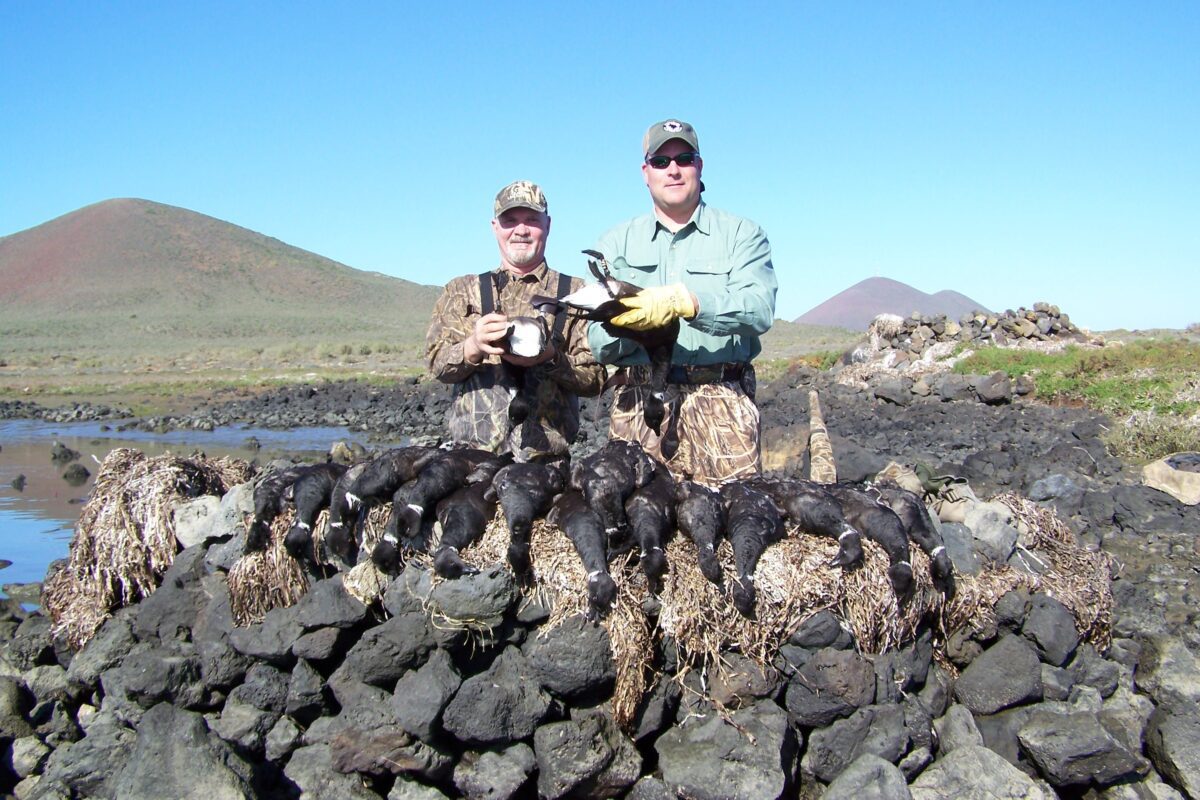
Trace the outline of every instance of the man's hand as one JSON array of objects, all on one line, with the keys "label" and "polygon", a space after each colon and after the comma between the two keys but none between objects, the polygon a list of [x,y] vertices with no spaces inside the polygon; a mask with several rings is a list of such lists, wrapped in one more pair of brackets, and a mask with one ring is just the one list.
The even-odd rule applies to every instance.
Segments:
[{"label": "man's hand", "polygon": [[480,365],[488,355],[502,355],[505,351],[499,342],[507,333],[509,324],[507,316],[498,312],[494,312],[480,317],[477,321],[473,333],[464,340],[463,345],[464,360],[469,364]]},{"label": "man's hand", "polygon": [[688,319],[695,317],[697,310],[697,300],[681,282],[672,285],[657,287],[649,287],[630,297],[622,298],[619,302],[629,310],[609,320],[613,326],[638,331],[646,331],[665,326],[677,318]]}]

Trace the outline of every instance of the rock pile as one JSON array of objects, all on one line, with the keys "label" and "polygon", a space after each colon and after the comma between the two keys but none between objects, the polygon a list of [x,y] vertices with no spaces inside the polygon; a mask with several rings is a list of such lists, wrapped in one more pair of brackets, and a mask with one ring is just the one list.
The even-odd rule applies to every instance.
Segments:
[{"label": "rock pile", "polygon": [[1093,345],[1103,344],[1103,340],[1077,328],[1056,306],[1036,302],[1032,310],[1007,311],[1000,315],[973,312],[955,322],[943,315],[933,316],[916,314],[904,319],[896,315],[879,315],[868,328],[868,340],[846,355],[833,371],[839,384],[869,386],[879,399],[903,405],[922,399],[946,401],[970,400],[992,405],[1005,404],[1034,393],[1035,385],[1026,375],[1013,381],[1001,370],[986,376],[956,374],[948,371],[974,347],[991,346],[1020,348],[1059,349],[1071,343]]},{"label": "rock pile", "polygon": [[1067,314],[1061,312],[1058,306],[1038,301],[1031,309],[1007,310],[1000,314],[977,312],[965,314],[956,322],[945,315],[924,315],[916,313],[907,318],[885,314],[873,323],[869,332],[877,339],[877,350],[892,349],[915,359],[935,344],[943,343],[1002,346],[1018,346],[1032,342],[1066,341],[1071,342],[1091,342],[1096,340],[1090,334],[1074,325]]},{"label": "rock pile", "polygon": [[[1000,596],[993,610],[945,642],[946,661],[935,663],[934,631],[921,625],[911,641],[879,655],[865,654],[832,610],[815,613],[798,627],[766,670],[736,652],[708,672],[689,671],[668,639],[653,656],[662,677],[647,693],[628,727],[615,722],[613,644],[605,628],[577,617],[552,628],[548,609],[521,595],[505,567],[442,582],[414,563],[388,585],[379,605],[367,607],[347,591],[342,574],[314,582],[297,604],[267,612],[260,624],[235,625],[227,574],[243,549],[239,514],[250,507],[250,486],[230,490],[204,521],[202,540],[179,553],[153,596],[117,612],[77,654],[52,637],[48,619],[8,602],[1,622],[0,733],[7,755],[0,787],[22,798],[200,796],[282,798],[592,797],[701,798],[808,796],[850,797],[887,785],[895,797],[938,798],[979,791],[995,796],[1048,797],[1096,788],[1111,796],[1175,796],[1159,776],[1194,796],[1195,753],[1200,752],[1200,664],[1177,638],[1115,639],[1104,656],[1080,637],[1071,610],[1056,598],[1022,585]],[[1017,537],[998,553],[997,520],[970,520],[963,563],[1013,559]]]}]

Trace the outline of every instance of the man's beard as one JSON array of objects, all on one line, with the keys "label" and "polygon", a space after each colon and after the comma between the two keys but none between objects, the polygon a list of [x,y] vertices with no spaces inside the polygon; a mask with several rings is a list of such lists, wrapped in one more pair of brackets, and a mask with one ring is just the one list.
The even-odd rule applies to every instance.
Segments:
[{"label": "man's beard", "polygon": [[537,248],[532,246],[532,243],[511,243],[505,247],[505,253],[507,261],[514,267],[522,268],[535,265],[540,262],[540,255]]}]

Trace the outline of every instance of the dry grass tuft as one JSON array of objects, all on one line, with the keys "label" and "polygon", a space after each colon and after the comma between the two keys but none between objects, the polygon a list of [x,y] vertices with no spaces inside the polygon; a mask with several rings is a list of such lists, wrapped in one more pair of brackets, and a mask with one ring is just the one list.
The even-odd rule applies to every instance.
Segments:
[{"label": "dry grass tuft", "polygon": [[[837,604],[837,595],[821,574],[825,564],[836,551],[836,544],[827,550],[823,541],[818,547],[806,549],[791,537],[767,549],[759,562],[755,583],[758,593],[757,620],[748,620],[737,612],[731,602],[729,578],[720,588],[706,580],[700,571],[694,545],[682,537],[677,537],[666,547],[670,570],[664,582],[662,611],[659,622],[660,628],[677,641],[684,655],[714,663],[722,651],[734,649],[760,662],[769,661],[778,645],[780,631],[792,629],[810,613]],[[736,575],[731,545],[724,540],[717,549],[717,556],[725,576]]]},{"label": "dry grass tuft", "polygon": [[63,635],[71,647],[77,649],[82,647],[111,615],[113,609],[105,608],[103,601],[98,597],[99,593],[94,587],[85,585],[67,562],[47,576],[43,584],[42,601],[51,617],[53,635]]},{"label": "dry grass tuft", "polygon": [[903,332],[905,320],[902,316],[888,313],[884,313],[876,316],[868,326],[868,333],[871,346],[873,350],[877,351],[883,348],[885,340],[889,340]]},{"label": "dry grass tuft", "polygon": [[[609,634],[616,671],[614,694],[612,699],[614,719],[622,726],[630,725],[647,687],[647,678],[653,661],[654,647],[651,625],[643,609],[643,602],[649,594],[643,572],[633,567],[633,557],[632,552],[613,561],[609,570],[617,589],[617,598],[614,606],[600,622]],[[551,613],[544,630],[549,632],[569,620],[588,613],[587,581],[586,572],[572,543],[566,535],[547,523],[539,522],[534,525],[531,548],[539,596]]]},{"label": "dry grass tuft", "polygon": [[[1041,570],[1041,574],[1005,566],[987,569],[975,576],[956,576],[958,591],[953,601],[944,610],[941,621],[942,631],[947,635],[960,629],[984,630],[995,626],[995,604],[1005,593],[1018,588],[1044,592],[1061,602],[1073,613],[1079,635],[1103,653],[1111,643],[1112,604],[1111,580],[1112,558],[1106,553],[1089,551],[1079,546],[1069,528],[1052,511],[1014,493],[1010,492],[994,496],[993,501],[1003,504],[1013,513],[1020,535],[1018,550],[1023,560]],[[937,651],[940,663],[955,673],[942,652]]]},{"label": "dry grass tuft", "polygon": [[939,615],[944,602],[944,596],[933,587],[927,556],[915,546],[910,546],[909,560],[913,570],[915,587],[912,598],[903,608],[899,608],[888,574],[889,562],[883,550],[873,542],[864,542],[864,566],[844,575],[842,586],[844,593],[840,602],[840,611],[834,612],[845,621],[856,640],[859,650],[866,653],[880,653],[897,648],[914,638],[921,620]]},{"label": "dry grass tuft", "polygon": [[[838,550],[835,542],[790,528],[786,539],[765,551],[756,570],[757,620],[744,619],[733,606],[728,586],[714,587],[700,572],[693,543],[678,535],[667,547],[669,565],[655,625],[642,610],[650,593],[631,553],[609,567],[618,588],[617,605],[603,622],[612,641],[618,676],[613,700],[614,716],[623,726],[629,724],[651,680],[655,642],[666,635],[674,639],[684,660],[694,666],[720,667],[723,652],[739,651],[766,670],[789,635],[811,615],[829,608],[853,634],[860,652],[881,653],[912,641],[922,620],[933,624],[935,653],[943,664],[945,639],[959,628],[982,629],[994,621],[994,605],[1001,596],[1019,586],[1050,593],[1074,611],[1081,635],[1101,649],[1108,646],[1112,603],[1108,580],[1108,557],[1078,548],[1068,528],[1049,511],[1013,494],[995,498],[1012,509],[1022,531],[1022,545],[1049,558],[1049,570],[1040,576],[1003,566],[972,576],[956,576],[957,594],[949,604],[931,583],[928,558],[916,546],[909,549],[916,585],[912,600],[899,609],[887,572],[889,563],[881,547],[864,539],[864,563],[850,572],[827,565]],[[531,546],[536,580],[530,592],[551,611],[546,632],[587,611],[586,574],[570,539],[544,521],[535,522]],[[506,561],[507,530],[499,514],[479,543],[463,553],[464,559],[482,568]],[[730,543],[722,542],[717,554],[726,576],[735,574]]]},{"label": "dry grass tuft", "polygon": [[[301,565],[289,556],[283,545],[284,537],[294,521],[295,511],[289,507],[275,519],[270,530],[270,543],[266,551],[243,556],[230,571],[228,577],[236,622],[240,626],[261,622],[266,612],[274,608],[291,606],[308,591],[308,580]],[[349,593],[365,605],[371,605],[381,597],[390,579],[376,568],[369,558],[364,558],[344,576],[344,585]],[[328,510],[322,510],[313,523],[311,557],[315,563],[329,564],[334,562],[325,546],[328,529]],[[362,534],[368,553],[382,535],[389,509],[382,506],[369,511]]]},{"label": "dry grass tuft", "polygon": [[507,548],[510,541],[510,535],[502,512],[498,510],[478,541],[465,549],[461,555],[467,562],[481,569],[486,569],[494,564],[507,564]]},{"label": "dry grass tuft", "polygon": [[[647,680],[654,651],[651,626],[641,605],[648,593],[644,575],[632,567],[632,554],[615,560],[610,566],[610,572],[617,587],[616,605],[601,622],[609,634],[617,676],[612,702],[614,719],[623,727],[630,724],[647,688]],[[526,592],[550,610],[550,618],[542,629],[542,635],[588,612],[586,573],[572,543],[566,535],[543,520],[534,521],[531,539],[531,552],[534,569],[534,585]],[[462,552],[463,559],[482,569],[499,564],[507,565],[508,530],[502,514],[498,512],[479,541]]]},{"label": "dry grass tuft", "polygon": [[243,555],[228,572],[228,580],[234,623],[242,627],[261,622],[266,613],[275,608],[292,606],[308,591],[308,580],[298,562],[288,554],[282,541],[294,519],[294,510],[288,509],[276,518],[271,525],[269,541],[265,550]]},{"label": "dry grass tuft", "polygon": [[380,505],[369,510],[360,534],[362,548],[369,553],[382,537],[390,511],[390,505]]},{"label": "dry grass tuft", "polygon": [[653,685],[649,680],[655,651],[653,630],[641,603],[649,594],[644,573],[633,566],[633,554],[629,553],[611,567],[618,592],[615,608],[601,621],[609,635],[614,657],[616,676],[612,705],[614,721],[625,728],[631,724],[648,688]]},{"label": "dry grass tuft", "polygon": [[[392,579],[378,569],[371,560],[369,554],[382,536],[389,512],[390,506],[377,506],[369,510],[361,532],[362,543],[358,563],[344,574],[343,583],[348,592],[365,605],[370,606],[380,599]],[[328,530],[326,525],[321,525],[321,541],[323,543]],[[324,564],[332,561],[322,548]]]},{"label": "dry grass tuft", "polygon": [[155,591],[179,547],[175,538],[172,515],[175,504],[203,494],[222,494],[231,486],[249,479],[253,472],[247,463],[234,459],[208,460],[202,456],[186,459],[166,455],[150,458],[135,449],[119,448],[111,451],[102,463],[89,501],[83,507],[71,544],[67,566],[47,579],[42,598],[51,617],[53,634],[64,636],[72,648],[82,647],[114,610],[138,601]]},{"label": "dry grass tuft", "polygon": [[994,606],[1001,596],[1017,588],[1032,588],[1035,582],[1032,575],[1006,566],[997,568],[986,569],[977,575],[956,575],[956,596],[943,610],[941,625],[945,631],[951,632],[970,627],[975,630],[983,630],[993,627],[995,622]]},{"label": "dry grass tuft", "polygon": [[325,545],[325,541],[328,534],[328,521],[329,513],[327,508],[319,512],[313,523],[310,556],[314,563],[330,563],[332,558]]},{"label": "dry grass tuft", "polygon": [[1091,551],[1079,546],[1069,527],[1050,510],[1010,491],[993,498],[1013,511],[1021,534],[1020,547],[1046,554],[1049,558],[1048,569],[1035,579],[1034,588],[1052,596],[1072,611],[1080,635],[1100,652],[1106,651],[1111,643],[1113,597],[1111,589],[1112,557],[1103,551]]},{"label": "dry grass tuft", "polygon": [[[900,613],[887,575],[888,561],[880,546],[864,540],[864,565],[848,572],[827,565],[837,552],[837,542],[805,534],[792,526],[786,539],[765,551],[756,571],[757,619],[747,620],[732,607],[728,580],[722,588],[709,583],[700,572],[693,544],[677,537],[667,549],[671,568],[664,592],[660,627],[677,640],[683,652],[705,663],[716,664],[722,651],[737,650],[767,669],[781,644],[805,619],[822,610],[831,609],[854,635],[861,651],[878,653],[911,639],[920,620],[940,607],[941,597],[932,587],[924,555],[913,548],[912,557],[917,586],[913,599]],[[732,548],[723,541],[717,552],[725,575],[735,575]]]}]

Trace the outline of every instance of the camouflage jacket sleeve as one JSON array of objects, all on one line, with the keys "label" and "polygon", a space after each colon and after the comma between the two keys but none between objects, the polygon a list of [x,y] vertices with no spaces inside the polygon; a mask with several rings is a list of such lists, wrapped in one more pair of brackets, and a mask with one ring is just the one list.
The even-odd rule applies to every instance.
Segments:
[{"label": "camouflage jacket sleeve", "polygon": [[471,275],[455,278],[448,284],[436,303],[426,338],[426,357],[429,370],[433,377],[445,383],[459,383],[475,373],[480,367],[465,362],[462,343],[473,332],[476,322],[481,315],[477,276]]}]

